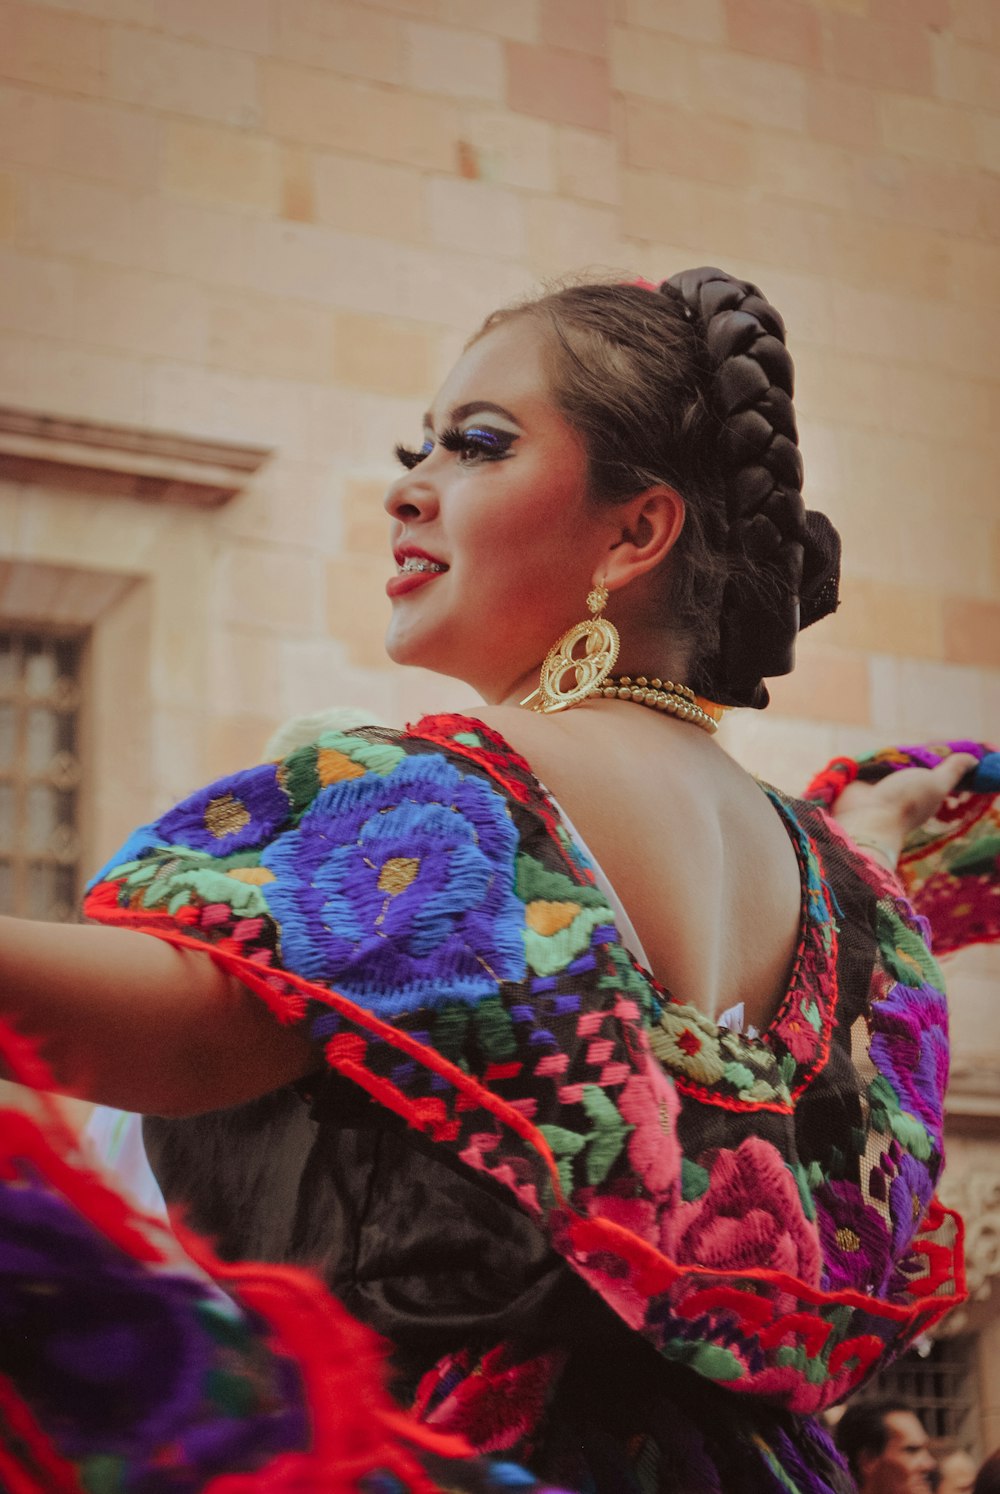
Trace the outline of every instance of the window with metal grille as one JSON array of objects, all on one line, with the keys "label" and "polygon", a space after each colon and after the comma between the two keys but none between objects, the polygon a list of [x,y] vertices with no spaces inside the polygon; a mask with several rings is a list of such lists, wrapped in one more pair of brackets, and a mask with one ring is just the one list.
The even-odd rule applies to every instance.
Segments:
[{"label": "window with metal grille", "polygon": [[80,748],[80,677],[84,640],[82,635],[62,636],[38,630],[0,627],[0,912],[38,919],[69,920],[75,915],[78,897]]},{"label": "window with metal grille", "polygon": [[924,1339],[880,1373],[859,1398],[888,1397],[900,1400],[913,1407],[934,1445],[967,1446],[977,1441],[978,1419],[975,1369],[975,1338],[969,1334],[933,1339]]}]

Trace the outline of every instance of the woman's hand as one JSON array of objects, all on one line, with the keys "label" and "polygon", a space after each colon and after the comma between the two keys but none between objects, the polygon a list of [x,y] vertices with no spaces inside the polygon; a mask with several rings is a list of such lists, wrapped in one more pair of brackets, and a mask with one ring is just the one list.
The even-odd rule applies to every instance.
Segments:
[{"label": "woman's hand", "polygon": [[977,766],[977,758],[965,753],[955,753],[944,759],[933,769],[914,767],[892,772],[875,784],[854,781],[843,790],[833,812],[834,817],[855,843],[875,853],[894,870],[907,835],[933,816],[964,775]]}]

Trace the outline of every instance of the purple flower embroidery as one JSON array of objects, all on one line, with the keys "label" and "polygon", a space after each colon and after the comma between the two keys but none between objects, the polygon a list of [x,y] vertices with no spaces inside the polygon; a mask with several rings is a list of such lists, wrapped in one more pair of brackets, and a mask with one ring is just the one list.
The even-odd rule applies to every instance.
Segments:
[{"label": "purple flower embroidery", "polygon": [[525,978],[524,907],[513,891],[517,834],[504,800],[490,785],[435,754],[404,758],[391,773],[333,785],[321,791],[296,828],[265,849],[261,861],[276,877],[264,888],[267,904],[280,925],[282,961],[304,977],[327,981],[341,993],[369,1004],[381,1015],[391,1016],[457,998],[474,1001],[496,991],[498,982]]},{"label": "purple flower embroidery", "polygon": [[867,1202],[857,1184],[843,1180],[824,1183],[814,1195],[824,1260],[824,1288],[836,1290],[851,1287],[862,1291],[881,1288],[890,1264],[891,1242],[887,1228],[879,1212]]},{"label": "purple flower embroidery", "polygon": [[61,1200],[33,1187],[9,1187],[2,1190],[3,1240],[0,1252],[0,1372],[13,1376],[43,1425],[59,1426],[61,1443],[71,1455],[113,1451],[125,1456],[182,1433],[201,1402],[204,1377],[211,1365],[213,1345],[195,1317],[195,1305],[206,1289],[193,1279],[150,1272],[96,1237],[87,1222],[72,1214]]},{"label": "purple flower embroidery", "polygon": [[897,1161],[898,1171],[889,1184],[889,1215],[892,1222],[892,1248],[894,1258],[898,1260],[907,1250],[929,1206],[933,1193],[933,1181],[927,1168],[902,1148],[897,1148],[899,1154]]},{"label": "purple flower embroidery", "polygon": [[917,989],[896,983],[882,1001],[875,1003],[872,1009],[873,1036],[870,1049],[872,1062],[893,1088],[901,1109],[922,1122],[940,1152],[942,1142],[942,1121],[943,1099],[948,1074],[947,1019],[944,998],[928,986]]},{"label": "purple flower embroidery", "polygon": [[280,785],[277,764],[267,764],[222,779],[190,796],[164,815],[153,829],[154,836],[162,843],[181,845],[222,857],[266,844],[288,822],[291,812],[290,801]]}]

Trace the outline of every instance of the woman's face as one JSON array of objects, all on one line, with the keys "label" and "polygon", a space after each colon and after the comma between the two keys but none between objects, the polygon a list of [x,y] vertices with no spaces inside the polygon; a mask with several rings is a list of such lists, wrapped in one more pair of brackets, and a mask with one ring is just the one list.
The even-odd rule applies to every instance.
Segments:
[{"label": "woman's face", "polygon": [[590,502],[586,489],[586,458],[583,443],[552,402],[543,363],[542,330],[527,315],[505,323],[476,342],[456,364],[428,413],[422,448],[401,458],[411,466],[389,491],[385,505],[392,519],[391,542],[397,570],[386,587],[394,608],[385,643],[391,659],[464,679],[491,702],[532,689],[542,659],[562,631],[587,616],[586,597],[601,568],[614,532],[614,511]]}]

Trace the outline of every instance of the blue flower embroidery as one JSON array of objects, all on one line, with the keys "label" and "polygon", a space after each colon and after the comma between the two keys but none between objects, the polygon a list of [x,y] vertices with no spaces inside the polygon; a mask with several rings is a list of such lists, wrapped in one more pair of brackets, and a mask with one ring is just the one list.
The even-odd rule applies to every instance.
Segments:
[{"label": "blue flower embroidery", "polygon": [[159,843],[183,845],[221,857],[260,846],[269,840],[288,822],[291,812],[290,801],[280,784],[277,764],[267,764],[224,778],[195,793],[164,815],[155,828]]},{"label": "blue flower embroidery", "polygon": [[342,994],[364,1002],[386,1017],[460,998],[473,1002],[496,991],[498,982],[525,978],[524,909],[514,890],[514,858],[518,837],[503,798],[489,785],[434,754],[405,758],[391,774],[334,784],[321,791],[296,828],[265,849],[261,861],[276,877],[264,888],[267,905],[280,926],[283,964],[308,978],[327,981]]}]

